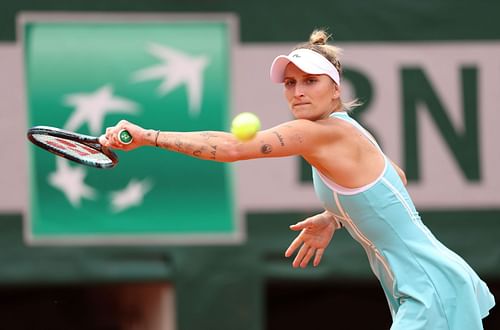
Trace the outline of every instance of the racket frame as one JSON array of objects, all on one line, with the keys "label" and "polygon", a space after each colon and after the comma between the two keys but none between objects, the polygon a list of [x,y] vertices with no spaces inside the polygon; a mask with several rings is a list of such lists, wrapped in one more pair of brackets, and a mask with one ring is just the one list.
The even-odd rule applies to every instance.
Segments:
[{"label": "racket frame", "polygon": [[[83,165],[98,168],[113,168],[118,162],[118,158],[116,154],[108,148],[101,145],[98,137],[82,134],[50,126],[35,126],[28,129],[27,137],[31,142],[39,147],[59,156]],[[111,163],[105,164],[101,163],[62,152],[58,148],[42,142],[36,139],[33,135],[46,135],[76,142],[82,144],[107,156],[111,161]]]}]

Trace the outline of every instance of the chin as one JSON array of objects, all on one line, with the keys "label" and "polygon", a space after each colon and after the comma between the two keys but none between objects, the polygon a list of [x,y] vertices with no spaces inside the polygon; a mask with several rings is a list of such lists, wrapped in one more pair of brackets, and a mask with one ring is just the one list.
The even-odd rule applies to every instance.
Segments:
[{"label": "chin", "polygon": [[309,106],[303,106],[291,107],[291,111],[293,115],[296,119],[304,119],[311,120],[313,121],[318,119],[319,117],[315,111],[315,109],[308,105]]},{"label": "chin", "polygon": [[307,113],[301,112],[294,112],[293,114],[296,119],[304,119],[313,121],[317,119],[315,116],[310,116],[312,115]]}]

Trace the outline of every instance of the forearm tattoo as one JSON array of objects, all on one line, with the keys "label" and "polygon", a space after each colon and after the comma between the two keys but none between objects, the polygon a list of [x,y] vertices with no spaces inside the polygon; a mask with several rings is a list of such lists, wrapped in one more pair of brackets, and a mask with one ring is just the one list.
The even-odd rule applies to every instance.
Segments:
[{"label": "forearm tattoo", "polygon": [[212,133],[207,132],[203,132],[199,134],[205,141],[200,141],[198,138],[198,144],[195,139],[191,138],[180,135],[174,135],[170,137],[163,138],[160,142],[160,146],[168,150],[177,152],[192,156],[198,158],[204,159],[217,160],[217,144],[213,143],[208,143],[208,147],[207,144],[208,140],[213,139],[218,137],[217,135]]},{"label": "forearm tattoo", "polygon": [[193,151],[192,155],[195,157],[199,158],[201,157],[203,152],[205,148],[203,147],[202,147],[198,149]]},{"label": "forearm tattoo", "polygon": [[211,154],[210,159],[215,160],[216,160],[217,149],[217,145],[211,145],[210,148],[211,146],[210,156]]},{"label": "forearm tattoo", "polygon": [[180,138],[176,138],[174,143],[176,147],[176,151],[181,152],[183,151],[183,143]]}]

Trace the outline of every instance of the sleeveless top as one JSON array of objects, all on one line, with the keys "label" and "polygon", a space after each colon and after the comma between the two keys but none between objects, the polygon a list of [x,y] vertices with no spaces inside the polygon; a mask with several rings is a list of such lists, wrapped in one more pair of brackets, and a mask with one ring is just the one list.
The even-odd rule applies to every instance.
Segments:
[{"label": "sleeveless top", "polygon": [[474,329],[471,323],[467,323],[460,314],[466,314],[469,318],[476,315],[479,320],[487,315],[494,304],[494,299],[487,286],[463,259],[439,242],[422,221],[404,185],[397,172],[371,135],[357,122],[345,112],[337,112],[329,116],[350,123],[375,145],[384,157],[385,167],[376,180],[362,187],[356,188],[349,188],[338,185],[313,167],[313,179],[315,191],[327,210],[334,214],[335,219],[365,250],[372,270],[382,286],[389,304],[393,319],[404,300],[413,299],[433,308],[437,308],[439,313],[451,329]]}]

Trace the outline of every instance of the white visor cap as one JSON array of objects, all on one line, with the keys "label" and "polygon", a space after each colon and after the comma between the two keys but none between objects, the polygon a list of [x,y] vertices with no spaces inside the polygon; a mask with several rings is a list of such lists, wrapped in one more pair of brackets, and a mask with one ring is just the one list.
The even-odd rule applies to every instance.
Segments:
[{"label": "white visor cap", "polygon": [[309,74],[325,74],[331,77],[331,78],[336,84],[340,86],[340,79],[339,72],[332,63],[319,53],[309,49],[298,49],[293,51],[288,55],[281,55],[276,57],[271,65],[270,74],[271,80],[276,83],[282,83],[284,80],[284,75],[286,67],[290,62],[297,66],[301,70]]}]

